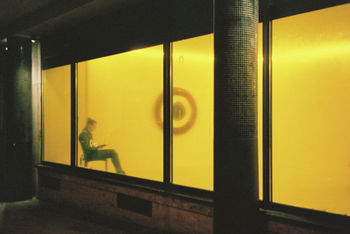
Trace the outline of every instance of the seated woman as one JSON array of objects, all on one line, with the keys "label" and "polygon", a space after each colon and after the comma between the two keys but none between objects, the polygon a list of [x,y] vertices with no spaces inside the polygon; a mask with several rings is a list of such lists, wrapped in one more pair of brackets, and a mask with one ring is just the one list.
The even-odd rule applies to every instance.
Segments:
[{"label": "seated woman", "polygon": [[88,118],[86,125],[82,132],[80,133],[79,137],[79,141],[82,147],[84,154],[85,160],[86,162],[100,160],[105,160],[109,158],[111,158],[113,164],[118,174],[125,174],[121,167],[117,153],[113,149],[99,150],[106,145],[95,146],[93,145],[92,140],[92,133],[95,129],[97,125],[96,121],[90,118]]}]

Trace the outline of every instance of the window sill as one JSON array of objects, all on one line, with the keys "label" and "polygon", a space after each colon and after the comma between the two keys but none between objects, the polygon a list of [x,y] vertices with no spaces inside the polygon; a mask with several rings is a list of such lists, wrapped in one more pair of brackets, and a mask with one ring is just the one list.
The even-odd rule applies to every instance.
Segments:
[{"label": "window sill", "polygon": [[333,232],[348,233],[350,232],[350,217],[345,215],[341,215],[335,214],[309,209],[290,206],[274,203],[270,203],[264,204],[261,200],[259,203],[259,211],[268,217],[269,219],[301,226],[307,228],[313,228],[320,229]]}]

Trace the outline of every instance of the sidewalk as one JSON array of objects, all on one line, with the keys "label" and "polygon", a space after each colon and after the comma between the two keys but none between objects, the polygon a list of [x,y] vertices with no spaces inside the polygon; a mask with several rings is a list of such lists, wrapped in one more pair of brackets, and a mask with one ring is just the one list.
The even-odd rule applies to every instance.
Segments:
[{"label": "sidewalk", "polygon": [[72,208],[63,208],[51,203],[40,201],[35,198],[32,200],[10,203],[0,203],[0,233],[3,234],[51,234],[80,234],[84,233],[109,234],[122,234],[135,233],[146,234],[161,233],[161,232],[136,225],[120,222],[99,216],[95,216]]}]

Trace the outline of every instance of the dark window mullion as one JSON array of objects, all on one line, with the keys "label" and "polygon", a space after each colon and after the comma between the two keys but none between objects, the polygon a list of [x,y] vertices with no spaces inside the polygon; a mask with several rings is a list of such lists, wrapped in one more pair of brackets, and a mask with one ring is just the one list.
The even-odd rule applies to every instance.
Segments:
[{"label": "dark window mullion", "polygon": [[76,87],[76,68],[74,63],[72,63],[71,66],[71,167],[75,167],[76,165],[76,119],[76,94],[77,96]]},{"label": "dark window mullion", "polygon": [[163,140],[163,158],[164,156],[163,163],[163,180],[165,185],[168,186],[172,183],[172,124],[172,116],[171,112],[172,94],[172,77],[171,72],[172,74],[171,63],[171,45],[168,41],[168,43],[164,43],[164,47],[163,70],[164,74],[163,75]]},{"label": "dark window mullion", "polygon": [[271,81],[272,61],[272,49],[271,51],[272,43],[272,21],[266,17],[263,22],[263,86],[263,199],[264,203],[272,202],[272,134],[272,125],[271,127],[272,119],[272,85]]},{"label": "dark window mullion", "polygon": [[173,43],[170,43],[169,63],[169,77],[170,83],[169,87],[170,91],[170,113],[169,111],[170,119],[170,162],[170,166],[169,164],[170,169],[169,174],[170,172],[170,182],[172,185],[173,181]]},{"label": "dark window mullion", "polygon": [[45,134],[44,117],[44,100],[45,96],[44,91],[44,82],[43,75],[43,71],[42,69],[40,74],[41,78],[41,149],[40,162],[41,164],[44,160],[44,138]]}]

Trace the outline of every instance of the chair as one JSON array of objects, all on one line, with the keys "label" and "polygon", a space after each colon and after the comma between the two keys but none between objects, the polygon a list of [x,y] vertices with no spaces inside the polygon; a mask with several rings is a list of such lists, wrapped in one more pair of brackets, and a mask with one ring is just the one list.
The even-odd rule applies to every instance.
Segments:
[{"label": "chair", "polygon": [[[80,162],[79,165],[82,166],[84,165],[85,169],[86,168],[88,167],[88,163],[91,161],[86,161],[83,153],[80,158]],[[108,162],[107,160],[109,159],[104,159],[106,160],[90,160],[93,161],[105,161],[105,170],[107,173],[108,169]]]}]

